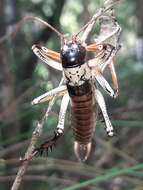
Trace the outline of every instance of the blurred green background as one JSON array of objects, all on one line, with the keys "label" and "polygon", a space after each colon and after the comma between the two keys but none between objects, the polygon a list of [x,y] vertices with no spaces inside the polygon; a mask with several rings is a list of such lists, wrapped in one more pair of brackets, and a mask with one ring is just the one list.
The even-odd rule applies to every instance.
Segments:
[{"label": "blurred green background", "polygon": [[[78,163],[73,152],[73,141],[74,141],[70,127],[70,108],[67,113],[65,127],[65,133],[51,154],[49,151],[49,157],[37,158],[30,162],[22,184],[20,189],[37,190],[45,190],[50,189],[54,190],[61,189],[105,190],[143,190],[143,94],[143,5],[142,0],[122,0],[115,8],[117,19],[122,28],[121,42],[122,48],[118,53],[116,66],[120,89],[120,94],[118,100],[113,100],[104,93],[104,95],[108,108],[108,112],[115,128],[115,136],[112,138],[108,138],[105,132],[103,123],[98,122],[97,125],[93,150],[90,159],[84,164]],[[60,40],[52,31],[36,22],[26,21],[17,32],[14,38],[8,35],[15,27],[18,22],[25,16],[30,15],[42,18],[61,31],[65,33],[72,33],[78,31],[89,19],[103,3],[103,0],[79,0],[75,1],[69,0],[1,0],[0,3],[0,190],[6,190],[10,189],[18,169],[18,158],[24,154],[28,146],[31,135],[36,125],[37,121],[41,119],[47,107],[47,103],[35,106],[31,106],[30,102],[36,97],[49,90],[57,86],[61,77],[61,73],[43,64],[36,57],[32,52],[31,46],[36,43],[42,44],[51,49],[60,51]],[[44,126],[44,132],[38,143],[39,144],[52,135],[57,123],[61,99],[58,98],[49,117]],[[91,38],[91,40],[95,37],[96,27],[94,27]],[[71,186],[80,184],[74,187]]]}]

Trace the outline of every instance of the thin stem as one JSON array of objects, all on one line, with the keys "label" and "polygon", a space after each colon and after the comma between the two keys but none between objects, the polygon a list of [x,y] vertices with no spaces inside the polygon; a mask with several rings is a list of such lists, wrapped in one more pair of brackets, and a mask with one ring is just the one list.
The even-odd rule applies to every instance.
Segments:
[{"label": "thin stem", "polygon": [[117,2],[117,1],[121,1],[119,0],[112,0],[109,2],[108,0],[104,2],[104,4],[103,8],[100,8],[93,16],[86,25],[83,26],[78,33],[75,34],[75,36],[78,36],[83,30],[84,32],[81,38],[81,41],[85,42],[94,25],[97,19],[102,15],[113,7]]},{"label": "thin stem", "polygon": [[[35,147],[36,142],[37,144],[38,139],[41,135],[42,134],[43,126],[45,121],[48,117],[56,98],[56,94],[49,103],[46,113],[45,113],[40,122],[39,121],[32,135],[31,141],[29,146],[25,154],[25,155],[24,159],[21,160],[25,160],[21,165],[18,171],[17,175],[13,184],[11,190],[18,190],[20,186],[22,180],[28,166],[29,160],[26,158],[29,158],[33,151]],[[63,82],[63,78],[62,78],[59,84],[59,87]]]},{"label": "thin stem", "polygon": [[134,173],[134,171],[138,170],[143,169],[143,163],[130,167],[121,169],[116,169],[115,171],[108,173],[110,172],[108,172],[103,175],[98,176],[94,179],[88,180],[84,182],[79,183],[70,187],[65,188],[62,190],[73,190],[82,189],[82,188],[87,186],[90,185],[94,184],[94,185],[100,182],[108,180],[113,178],[117,176],[126,175],[128,175]]}]

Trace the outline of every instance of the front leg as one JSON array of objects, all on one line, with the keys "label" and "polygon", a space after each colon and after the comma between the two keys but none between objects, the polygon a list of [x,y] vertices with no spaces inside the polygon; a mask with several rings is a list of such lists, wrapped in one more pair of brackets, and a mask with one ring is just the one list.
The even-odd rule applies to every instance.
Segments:
[{"label": "front leg", "polygon": [[[118,82],[116,73],[114,63],[114,59],[116,54],[118,50],[113,46],[109,44],[103,44],[98,45],[96,44],[92,44],[86,47],[88,51],[98,52],[97,53],[97,55],[92,59],[88,61],[88,65],[91,69],[92,70],[98,72],[102,74],[107,66],[110,70],[112,78],[113,83],[113,87],[115,91],[114,96],[115,99],[118,95]],[[104,79],[99,80],[99,74],[97,77],[98,82],[103,85],[104,82],[101,82],[101,80],[103,81]]]},{"label": "front leg", "polygon": [[114,63],[114,57],[108,66],[110,70],[112,78],[113,83],[113,87],[115,91],[115,99],[119,94],[119,92],[118,81],[115,68]]},{"label": "front leg", "polygon": [[52,50],[46,48],[46,47],[38,45],[34,45],[33,44],[32,49],[36,56],[42,60],[43,62],[47,64],[51,67],[57,70],[62,71],[62,66],[60,57],[60,53],[58,53]]},{"label": "front leg", "polygon": [[[110,57],[109,60],[107,60],[104,64],[101,59],[97,58],[96,58],[89,60],[88,64],[91,70],[93,78],[94,76],[98,82],[108,94],[112,97],[116,98],[118,95],[118,82],[115,68],[114,63],[113,61],[114,57]],[[102,76],[103,72],[106,67],[107,66],[108,66],[110,70],[113,84],[113,89],[111,87],[104,77]],[[114,89],[114,91],[112,90]]]},{"label": "front leg", "polygon": [[97,69],[98,68],[92,68],[91,70],[92,74],[92,78],[97,80],[98,82],[105,91],[105,92],[111,96],[112,98],[115,97],[115,94],[113,90],[107,81],[103,76]]},{"label": "front leg", "polygon": [[95,89],[95,96],[99,106],[101,110],[105,121],[106,127],[106,131],[109,136],[113,136],[114,135],[113,128],[113,127],[110,121],[107,111],[106,106],[103,95],[101,93],[98,89]]},{"label": "front leg", "polygon": [[48,101],[49,101],[56,95],[57,96],[61,96],[65,94],[66,92],[67,94],[67,87],[64,85],[58,87],[54,89],[52,89],[52,90],[47,92],[44,94],[43,94],[40,96],[36,98],[32,101],[32,105],[34,105]]}]

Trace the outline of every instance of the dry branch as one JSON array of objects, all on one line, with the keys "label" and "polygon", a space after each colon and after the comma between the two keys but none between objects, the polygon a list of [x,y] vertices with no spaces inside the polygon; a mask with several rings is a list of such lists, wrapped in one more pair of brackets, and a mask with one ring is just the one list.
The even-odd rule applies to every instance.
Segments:
[{"label": "dry branch", "polygon": [[[14,182],[12,186],[11,190],[18,190],[21,183],[23,177],[27,168],[29,161],[30,160],[25,160],[31,156],[33,152],[36,144],[38,140],[38,139],[41,135],[42,134],[43,126],[45,121],[48,117],[49,113],[50,112],[55,101],[56,96],[54,96],[52,100],[49,103],[47,110],[45,114],[41,120],[41,122],[38,122],[36,127],[32,135],[31,141],[26,153],[25,154],[24,160],[26,161],[22,162],[22,165],[20,167]],[[63,83],[63,79],[61,79],[61,81],[59,85],[59,86]]]}]

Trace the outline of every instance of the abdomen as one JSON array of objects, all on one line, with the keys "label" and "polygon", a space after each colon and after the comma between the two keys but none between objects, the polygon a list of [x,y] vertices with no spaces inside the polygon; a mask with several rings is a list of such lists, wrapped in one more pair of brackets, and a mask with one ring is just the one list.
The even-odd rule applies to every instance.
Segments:
[{"label": "abdomen", "polygon": [[71,100],[71,107],[72,123],[72,127],[75,138],[75,142],[76,140],[79,144],[84,145],[88,144],[92,140],[94,133],[95,129],[96,117],[96,106],[95,101],[92,90],[92,87],[89,81],[85,81],[81,86],[67,86]]}]

